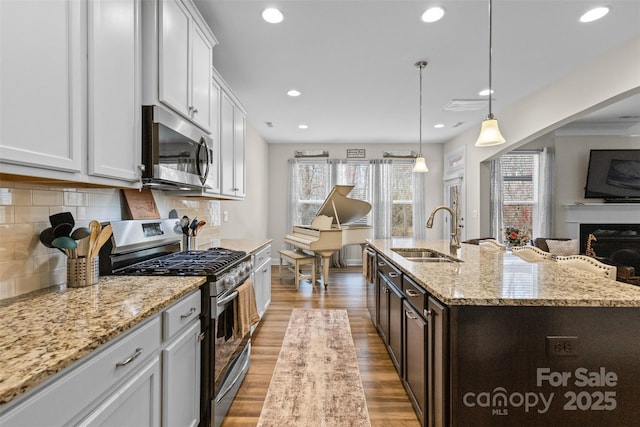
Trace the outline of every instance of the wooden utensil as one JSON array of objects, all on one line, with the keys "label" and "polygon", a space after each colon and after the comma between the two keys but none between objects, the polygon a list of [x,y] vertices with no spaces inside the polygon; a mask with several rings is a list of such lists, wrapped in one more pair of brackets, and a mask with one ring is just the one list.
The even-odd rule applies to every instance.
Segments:
[{"label": "wooden utensil", "polygon": [[92,249],[101,231],[102,227],[98,221],[94,220],[92,220],[89,224],[89,228],[91,232],[89,243],[89,247],[87,256],[90,257],[91,253],[92,253]]},{"label": "wooden utensil", "polygon": [[104,227],[100,232],[97,238],[94,243],[94,245],[90,247],[89,251],[88,258],[91,259],[99,254],[100,249],[112,235],[112,226],[109,224]]}]

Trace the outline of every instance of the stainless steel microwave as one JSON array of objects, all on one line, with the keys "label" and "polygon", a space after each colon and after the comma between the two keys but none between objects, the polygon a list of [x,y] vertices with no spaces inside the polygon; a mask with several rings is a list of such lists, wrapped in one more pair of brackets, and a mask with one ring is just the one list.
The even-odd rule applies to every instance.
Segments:
[{"label": "stainless steel microwave", "polygon": [[215,181],[212,176],[214,172],[212,166],[214,159],[213,141],[207,133],[180,116],[158,105],[142,106],[142,155],[144,166],[143,181],[146,186],[163,189],[178,190],[206,190],[214,187]]}]

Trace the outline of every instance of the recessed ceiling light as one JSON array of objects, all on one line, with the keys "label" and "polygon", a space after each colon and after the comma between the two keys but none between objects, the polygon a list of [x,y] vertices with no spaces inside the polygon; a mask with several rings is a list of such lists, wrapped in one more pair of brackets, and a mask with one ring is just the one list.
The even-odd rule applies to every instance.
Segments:
[{"label": "recessed ceiling light", "polygon": [[299,127],[297,128],[302,129],[308,129],[308,125],[304,124],[301,124],[297,126]]},{"label": "recessed ceiling light", "polygon": [[434,127],[435,128],[444,128],[445,126],[444,124],[440,123],[439,124],[435,124]]},{"label": "recessed ceiling light", "polygon": [[278,23],[282,22],[284,18],[283,15],[278,9],[274,8],[266,8],[262,13],[262,17],[266,22],[271,23]]},{"label": "recessed ceiling light", "polygon": [[287,92],[287,95],[292,97],[296,97],[301,95],[301,92],[297,90],[293,89],[292,89]]},{"label": "recessed ceiling light", "polygon": [[422,14],[421,19],[422,21],[427,23],[431,23],[435,22],[439,20],[444,16],[445,12],[445,11],[442,7],[436,6],[438,7],[433,7],[428,9]]},{"label": "recessed ceiling light", "polygon": [[492,89],[484,89],[477,94],[480,96],[487,96],[491,93],[492,95],[495,91]]},{"label": "recessed ceiling light", "polygon": [[585,13],[580,17],[579,21],[585,23],[592,22],[597,20],[603,17],[609,13],[610,9],[611,8],[604,6],[600,7],[597,7],[590,10]]}]

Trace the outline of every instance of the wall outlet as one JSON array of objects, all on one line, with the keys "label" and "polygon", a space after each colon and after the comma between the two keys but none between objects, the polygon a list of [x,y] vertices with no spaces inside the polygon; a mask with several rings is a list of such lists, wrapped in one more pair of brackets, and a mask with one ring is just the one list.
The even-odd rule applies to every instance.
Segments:
[{"label": "wall outlet", "polygon": [[547,356],[557,356],[561,357],[570,356],[578,356],[579,352],[579,341],[577,336],[546,336],[546,352]]}]

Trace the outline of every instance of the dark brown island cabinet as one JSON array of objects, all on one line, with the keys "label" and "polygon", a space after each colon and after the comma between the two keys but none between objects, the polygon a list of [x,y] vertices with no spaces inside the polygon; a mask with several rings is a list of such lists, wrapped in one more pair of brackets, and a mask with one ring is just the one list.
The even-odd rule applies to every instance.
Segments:
[{"label": "dark brown island cabinet", "polygon": [[372,319],[396,367],[421,424],[429,427],[450,426],[462,427],[473,426],[640,426],[640,307],[480,305],[459,300],[446,305],[383,254],[377,253],[376,312]]}]

